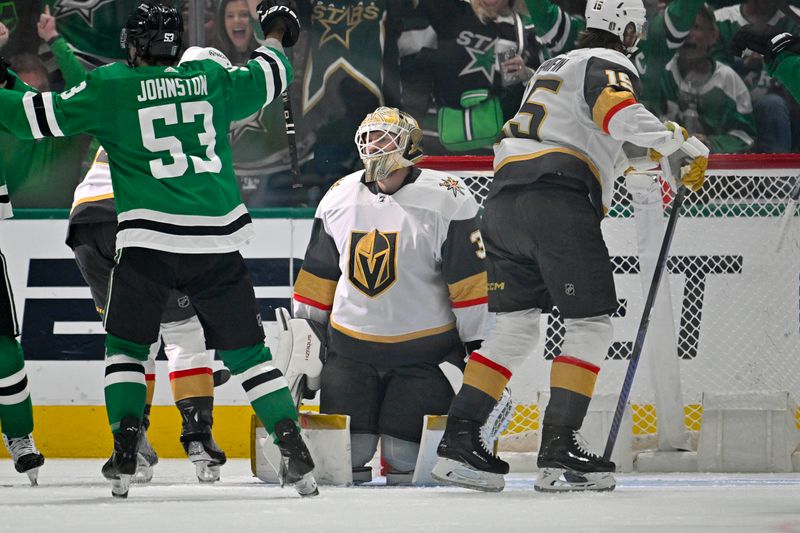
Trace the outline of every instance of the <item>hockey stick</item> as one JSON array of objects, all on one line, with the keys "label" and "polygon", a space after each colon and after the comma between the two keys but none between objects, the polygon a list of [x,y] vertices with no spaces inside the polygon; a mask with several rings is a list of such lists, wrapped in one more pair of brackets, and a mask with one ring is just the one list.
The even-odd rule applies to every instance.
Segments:
[{"label": "hockey stick", "polygon": [[283,104],[285,125],[289,152],[291,161],[292,181],[292,187],[296,189],[301,187],[298,157],[295,135],[295,127],[289,93],[288,89],[281,94]]},{"label": "hockey stick", "polygon": [[787,200],[787,204],[782,215],[778,233],[777,242],[775,249],[775,253],[780,252],[785,238],[789,222],[791,221],[795,213],[797,206],[800,201],[800,174],[795,178],[795,183],[788,195]]},{"label": "hockey stick", "polygon": [[680,209],[688,189],[684,186],[680,186],[672,202],[672,208],[658,257],[631,355],[616,408],[603,456],[604,460],[610,460],[618,435],[624,412],[631,390],[650,320],[650,316],[658,291],[663,273],[666,269],[666,264]]}]

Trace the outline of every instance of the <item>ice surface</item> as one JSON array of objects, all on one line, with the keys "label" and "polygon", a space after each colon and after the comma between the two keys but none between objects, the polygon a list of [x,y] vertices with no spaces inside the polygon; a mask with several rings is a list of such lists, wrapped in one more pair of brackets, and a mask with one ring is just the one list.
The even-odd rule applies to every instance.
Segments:
[{"label": "ice surface", "polygon": [[543,495],[532,490],[532,474],[508,476],[506,490],[492,495],[455,488],[322,487],[319,498],[301,500],[292,489],[265,485],[250,475],[248,460],[231,460],[222,469],[222,480],[214,485],[198,485],[192,465],[186,460],[162,460],[156,467],[152,484],[132,486],[128,500],[112,500],[109,485],[100,477],[101,460],[48,460],[40,472],[39,487],[29,487],[27,477],[16,473],[8,459],[0,462],[0,531],[57,533],[61,532],[114,533],[133,531],[188,533],[258,531],[268,533],[440,532],[613,533],[627,532],[662,533],[757,532],[800,533],[800,474],[729,475],[711,474],[618,475],[618,489],[612,493]]}]

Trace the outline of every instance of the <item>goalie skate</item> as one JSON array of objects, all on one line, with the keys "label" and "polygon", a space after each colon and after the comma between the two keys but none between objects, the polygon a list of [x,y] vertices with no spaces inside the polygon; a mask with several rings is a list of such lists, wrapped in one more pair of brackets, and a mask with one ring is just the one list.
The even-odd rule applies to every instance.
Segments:
[{"label": "goalie skate", "polygon": [[609,472],[579,472],[558,468],[541,468],[534,485],[535,490],[541,492],[597,491],[598,492],[614,490],[616,483],[613,474]]}]

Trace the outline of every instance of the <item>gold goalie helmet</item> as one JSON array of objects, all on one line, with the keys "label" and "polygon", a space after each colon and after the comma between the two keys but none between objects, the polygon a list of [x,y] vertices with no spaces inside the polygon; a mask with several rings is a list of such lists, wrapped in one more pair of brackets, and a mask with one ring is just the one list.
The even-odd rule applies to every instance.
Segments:
[{"label": "gold goalie helmet", "polygon": [[395,108],[391,108],[382,106],[366,116],[360,125],[356,133],[355,140],[360,157],[365,166],[365,181],[369,182],[383,180],[392,172],[399,169],[412,166],[422,158],[423,154],[421,148],[422,132],[414,118],[408,114]]}]

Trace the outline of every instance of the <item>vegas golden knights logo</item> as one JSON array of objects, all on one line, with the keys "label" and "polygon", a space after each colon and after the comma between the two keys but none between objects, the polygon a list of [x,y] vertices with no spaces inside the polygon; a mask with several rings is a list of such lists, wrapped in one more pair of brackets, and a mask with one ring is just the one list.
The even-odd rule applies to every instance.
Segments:
[{"label": "vegas golden knights logo", "polygon": [[393,285],[397,278],[397,268],[396,270],[398,232],[381,232],[376,229],[368,233],[356,231],[352,231],[350,238],[348,269],[348,279],[356,288],[368,296],[373,297],[377,296]]}]

